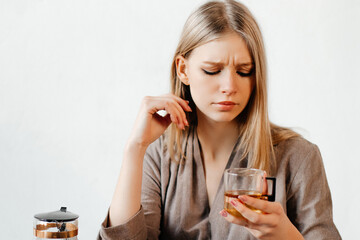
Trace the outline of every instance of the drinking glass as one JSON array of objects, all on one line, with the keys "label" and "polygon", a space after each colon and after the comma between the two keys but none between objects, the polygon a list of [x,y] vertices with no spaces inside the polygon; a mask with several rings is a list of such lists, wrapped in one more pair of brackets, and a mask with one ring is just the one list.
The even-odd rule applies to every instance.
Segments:
[{"label": "drinking glass", "polygon": [[[259,199],[270,201],[275,201],[275,193],[276,179],[273,177],[265,177],[265,171],[257,169],[251,168],[231,168],[225,170],[224,177],[224,185],[225,189],[224,198],[224,209],[231,214],[236,217],[243,218],[243,216],[234,208],[230,202],[233,199],[237,199],[241,195],[247,195]],[[256,212],[262,213],[262,211],[251,206],[245,204],[245,206]]]}]

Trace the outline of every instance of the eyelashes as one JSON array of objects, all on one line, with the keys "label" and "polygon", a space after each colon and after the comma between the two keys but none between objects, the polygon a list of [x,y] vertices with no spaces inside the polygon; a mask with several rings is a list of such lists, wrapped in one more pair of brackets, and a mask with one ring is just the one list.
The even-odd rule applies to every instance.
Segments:
[{"label": "eyelashes", "polygon": [[248,77],[252,75],[253,73],[253,69],[251,69],[250,72],[246,73],[242,72],[237,72],[240,76],[244,77]]},{"label": "eyelashes", "polygon": [[214,75],[220,73],[220,71],[217,71],[213,72],[207,71],[203,69],[201,70],[203,70],[205,74],[210,75]]},{"label": "eyelashes", "polygon": [[[246,73],[238,71],[237,70],[237,74],[241,76],[242,77],[248,77],[252,75],[253,71],[253,69],[251,69],[250,72]],[[213,72],[209,71],[207,71],[204,69],[202,69],[205,74],[210,75],[215,75],[221,72],[220,70],[218,71]]]}]

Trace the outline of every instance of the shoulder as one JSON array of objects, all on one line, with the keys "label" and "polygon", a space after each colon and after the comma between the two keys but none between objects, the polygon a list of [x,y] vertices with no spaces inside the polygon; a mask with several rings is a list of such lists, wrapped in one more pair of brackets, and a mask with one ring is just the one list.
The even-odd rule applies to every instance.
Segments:
[{"label": "shoulder", "polygon": [[275,151],[278,153],[290,155],[300,155],[302,156],[307,155],[314,152],[318,152],[319,150],[317,145],[311,142],[300,136],[290,138],[281,142],[274,146]]},{"label": "shoulder", "polygon": [[318,147],[314,144],[304,138],[299,134],[292,130],[288,128],[282,127],[271,123],[271,135],[274,146],[275,153],[282,155],[301,155],[303,156],[315,151],[318,151]]},{"label": "shoulder", "polygon": [[295,198],[304,198],[309,195],[311,198],[315,196],[318,189],[323,189],[324,195],[328,188],[326,175],[322,158],[319,149],[316,145],[302,137],[298,137],[294,138],[291,138],[281,142],[274,148],[276,160],[275,167],[275,175],[280,181],[286,193],[284,196],[288,200],[295,196]]},{"label": "shoulder", "polygon": [[297,137],[288,139],[279,143],[276,147],[276,153],[278,158],[277,177],[280,181],[278,187],[277,196],[281,200],[289,218],[306,239],[338,239],[338,233],[332,219],[332,206],[331,195],[321,155],[318,146],[301,137]]},{"label": "shoulder", "polygon": [[296,136],[298,137],[291,138],[283,141],[279,143],[274,147],[276,162],[279,171],[279,167],[285,167],[292,172],[298,172],[301,168],[312,169],[311,173],[317,170],[315,169],[322,169],[323,167],[322,159],[320,151],[317,145],[311,142],[300,136]]}]

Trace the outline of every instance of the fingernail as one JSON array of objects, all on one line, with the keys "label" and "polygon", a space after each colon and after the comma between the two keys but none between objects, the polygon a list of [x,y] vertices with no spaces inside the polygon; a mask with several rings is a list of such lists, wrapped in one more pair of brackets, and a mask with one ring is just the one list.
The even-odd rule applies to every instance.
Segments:
[{"label": "fingernail", "polygon": [[223,210],[221,212],[220,210],[220,214],[224,217],[227,217],[228,214],[227,211]]},{"label": "fingernail", "polygon": [[242,195],[238,197],[239,200],[243,202],[245,202],[247,199],[245,195]]},{"label": "fingernail", "polygon": [[188,127],[189,125],[189,124],[187,120],[185,120],[185,123]]},{"label": "fingernail", "polygon": [[230,203],[234,206],[236,207],[238,205],[237,201],[233,200],[231,200]]}]

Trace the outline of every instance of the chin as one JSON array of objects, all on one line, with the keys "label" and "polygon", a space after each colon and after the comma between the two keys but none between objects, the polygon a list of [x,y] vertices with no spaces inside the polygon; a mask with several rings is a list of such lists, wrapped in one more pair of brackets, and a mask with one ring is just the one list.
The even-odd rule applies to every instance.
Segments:
[{"label": "chin", "polygon": [[233,122],[239,114],[229,113],[230,112],[223,113],[225,112],[219,112],[221,113],[212,114],[209,116],[207,116],[211,119],[216,122],[222,123],[229,122]]},{"label": "chin", "polygon": [[231,111],[219,111],[217,110],[213,111],[208,109],[204,109],[204,111],[201,111],[201,109],[197,108],[197,117],[200,118],[204,118],[214,122],[223,123],[229,123],[235,121],[236,121],[237,116],[241,113],[240,109],[234,109]]}]

